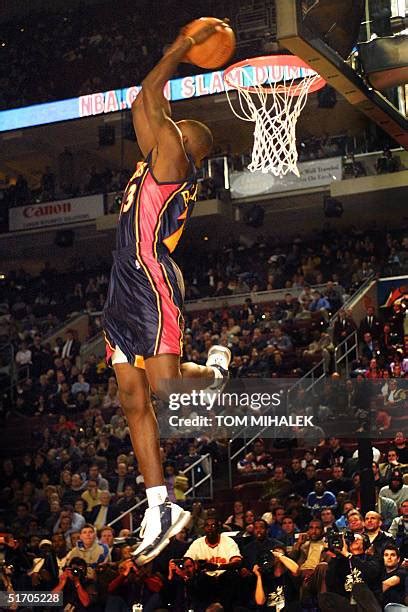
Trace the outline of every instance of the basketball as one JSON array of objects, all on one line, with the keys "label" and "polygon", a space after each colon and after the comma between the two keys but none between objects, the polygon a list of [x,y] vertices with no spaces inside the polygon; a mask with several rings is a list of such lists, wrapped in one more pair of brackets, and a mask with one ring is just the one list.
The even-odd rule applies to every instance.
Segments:
[{"label": "basketball", "polygon": [[[223,27],[221,30],[217,31],[204,42],[200,44],[193,45],[186,55],[185,60],[201,68],[214,69],[219,68],[228,62],[235,50],[235,35],[233,31],[230,27]],[[202,28],[206,24],[219,24],[223,23],[220,19],[209,17],[203,17],[188,24],[183,30],[183,35],[190,36],[194,38],[194,34]]]}]

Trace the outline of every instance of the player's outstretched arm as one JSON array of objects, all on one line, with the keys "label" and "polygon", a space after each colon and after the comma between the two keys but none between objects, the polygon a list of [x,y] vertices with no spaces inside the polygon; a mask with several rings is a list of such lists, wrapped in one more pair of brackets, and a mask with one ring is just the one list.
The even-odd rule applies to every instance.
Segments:
[{"label": "player's outstretched arm", "polygon": [[166,83],[174,73],[178,65],[182,60],[192,45],[202,43],[213,34],[218,26],[206,25],[195,34],[194,38],[181,34],[166,52],[164,56],[143,81],[143,108],[147,122],[151,130],[152,135],[149,144],[157,145],[157,158],[154,163],[156,179],[167,181],[177,181],[185,178],[189,163],[184,149],[182,135],[177,125],[173,122],[163,101],[164,99],[163,90]]},{"label": "player's outstretched arm", "polygon": [[[138,144],[144,158],[145,158],[152,149],[157,145],[157,141],[148,121],[144,107],[144,103],[143,90],[141,90],[132,104],[132,116],[133,124]],[[163,112],[169,117],[171,117],[171,109],[169,101],[162,94],[162,104]]]}]

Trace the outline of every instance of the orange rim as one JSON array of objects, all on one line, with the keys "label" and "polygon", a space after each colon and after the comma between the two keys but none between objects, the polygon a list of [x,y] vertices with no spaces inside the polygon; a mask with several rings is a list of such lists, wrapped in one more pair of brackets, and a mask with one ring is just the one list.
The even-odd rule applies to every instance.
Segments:
[{"label": "orange rim", "polygon": [[[293,68],[301,68],[313,70],[310,66],[299,57],[292,55],[272,55],[270,56],[262,56],[246,59],[238,62],[225,69],[223,75],[224,82],[230,87],[234,89],[242,89],[249,92],[257,93],[260,87],[264,93],[281,93],[285,92],[289,95],[296,96],[300,95],[302,88],[302,81],[292,85],[278,85],[273,88],[266,85],[252,86],[238,85],[230,78],[232,72],[238,69],[247,67],[256,68],[264,68],[270,66],[275,66]],[[319,75],[309,88],[308,93],[317,91],[325,86],[327,82]],[[309,77],[300,77],[302,80]]]}]

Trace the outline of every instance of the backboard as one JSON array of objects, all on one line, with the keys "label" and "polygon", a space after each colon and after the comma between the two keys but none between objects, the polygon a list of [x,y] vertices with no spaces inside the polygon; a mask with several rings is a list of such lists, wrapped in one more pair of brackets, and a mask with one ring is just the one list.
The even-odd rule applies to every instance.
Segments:
[{"label": "backboard", "polygon": [[408,133],[407,106],[408,86],[404,86],[381,92],[372,88],[366,79],[358,57],[357,48],[352,49],[355,42],[367,42],[374,32],[383,35],[390,35],[390,17],[405,16],[405,0],[276,0],[277,38],[280,44],[294,54],[301,58],[354,106],[366,115],[403,147],[408,148]]}]

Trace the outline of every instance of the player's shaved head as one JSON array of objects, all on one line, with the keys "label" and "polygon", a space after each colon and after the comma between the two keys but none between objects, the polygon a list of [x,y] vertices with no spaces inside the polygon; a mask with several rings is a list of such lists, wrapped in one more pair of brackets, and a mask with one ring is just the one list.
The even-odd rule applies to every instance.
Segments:
[{"label": "player's shaved head", "polygon": [[192,155],[196,163],[200,162],[205,157],[211,152],[213,145],[213,137],[209,128],[204,124],[198,121],[192,120],[183,120],[176,123],[182,133],[184,144],[186,151]]}]

